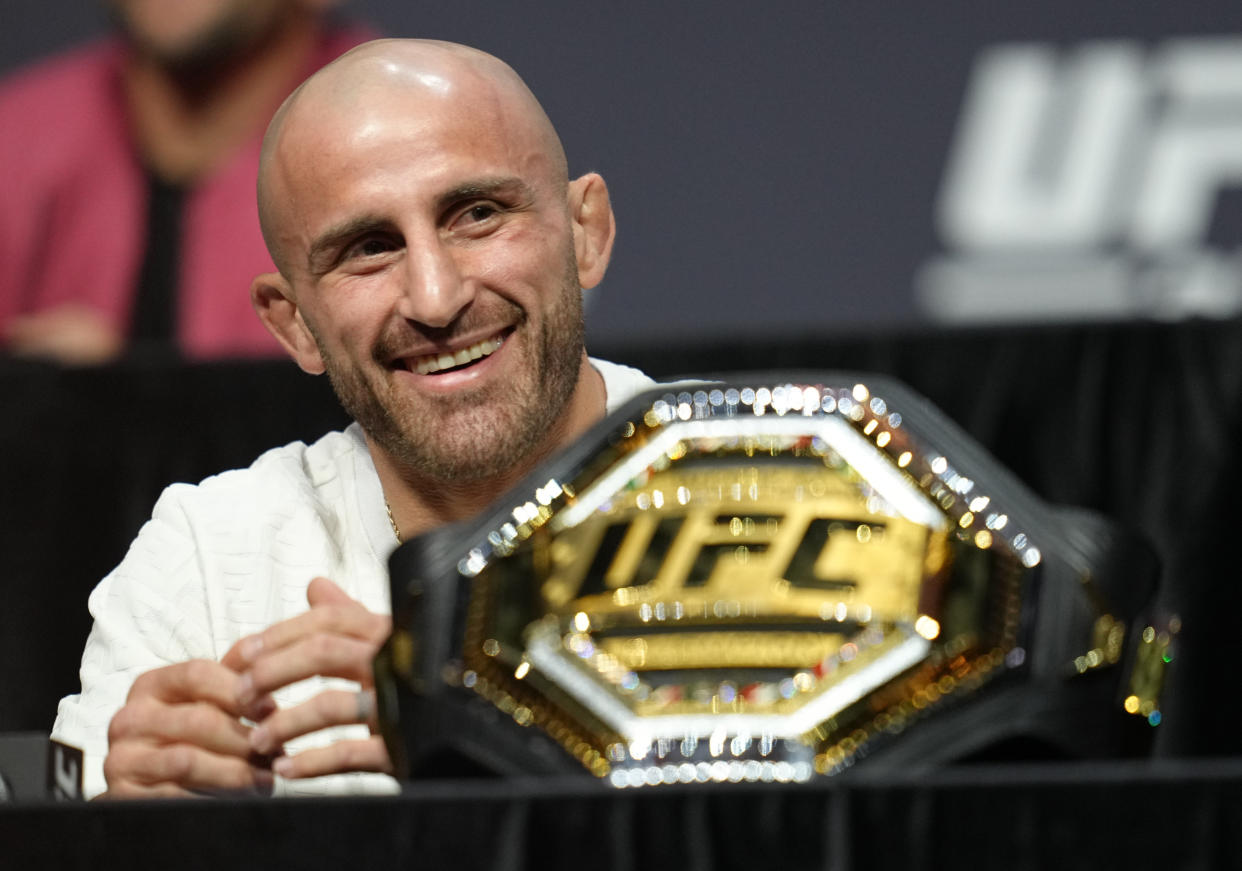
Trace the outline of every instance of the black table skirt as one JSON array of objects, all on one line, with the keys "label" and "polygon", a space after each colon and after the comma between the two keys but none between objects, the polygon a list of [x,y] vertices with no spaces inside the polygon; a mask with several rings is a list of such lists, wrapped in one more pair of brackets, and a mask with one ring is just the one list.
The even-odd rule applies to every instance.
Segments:
[{"label": "black table skirt", "polygon": [[633,869],[798,869],[935,871],[954,868],[1044,871],[1048,869],[1220,869],[1237,867],[1242,851],[1242,762],[1237,759],[1175,762],[961,767],[915,781],[901,778],[868,779],[861,767],[837,779],[812,785],[661,787],[648,791],[612,791],[592,781],[449,782],[420,785],[392,798],[269,799],[0,805],[0,866],[9,869],[128,869],[372,869],[389,868],[629,871]]}]

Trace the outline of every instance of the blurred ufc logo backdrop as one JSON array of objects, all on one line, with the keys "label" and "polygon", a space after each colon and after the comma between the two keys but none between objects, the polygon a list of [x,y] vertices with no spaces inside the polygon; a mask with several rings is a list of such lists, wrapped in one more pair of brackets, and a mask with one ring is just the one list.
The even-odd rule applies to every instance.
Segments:
[{"label": "blurred ufc logo backdrop", "polygon": [[1041,44],[1004,44],[985,47],[976,61],[949,156],[936,210],[936,229],[946,251],[921,267],[915,286],[919,304],[933,320],[953,322],[1144,317],[1228,316],[1242,311],[1242,252],[1237,215],[1220,208],[1223,192],[1242,183],[1242,37],[1174,38],[1151,46],[1131,41],[1092,41],[1068,49]]}]

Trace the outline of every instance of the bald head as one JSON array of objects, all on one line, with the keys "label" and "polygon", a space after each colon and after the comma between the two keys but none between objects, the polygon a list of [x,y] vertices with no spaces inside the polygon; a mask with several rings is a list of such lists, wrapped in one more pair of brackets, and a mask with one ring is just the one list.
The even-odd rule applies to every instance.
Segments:
[{"label": "bald head", "polygon": [[[289,202],[309,193],[304,188],[315,185],[302,171],[321,157],[340,156],[356,145],[405,127],[412,133],[446,120],[473,121],[494,136],[511,138],[516,146],[538,154],[547,181],[563,192],[568,181],[566,158],[560,140],[538,101],[511,67],[489,54],[466,46],[440,41],[387,39],[370,42],[351,50],[309,78],[291,94],[274,116],[263,141],[258,178],[258,208],[263,235],[275,263],[288,278],[291,262],[284,234]],[[411,160],[429,157],[412,153]]]}]

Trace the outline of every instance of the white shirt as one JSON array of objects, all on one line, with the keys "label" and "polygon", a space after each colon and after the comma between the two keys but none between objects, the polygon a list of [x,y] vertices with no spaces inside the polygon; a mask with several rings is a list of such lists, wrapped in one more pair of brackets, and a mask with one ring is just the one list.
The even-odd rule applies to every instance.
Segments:
[{"label": "white shirt", "polygon": [[[133,681],[145,671],[194,658],[219,660],[238,639],[308,610],[306,588],[312,577],[326,576],[373,613],[390,614],[387,560],[397,544],[387,516],[382,489],[360,427],[355,423],[342,432],[331,432],[309,446],[299,441],[264,453],[247,469],[229,471],[193,485],[175,483],[164,491],[122,562],[93,591],[88,604],[95,621],[85,647],[80,674],[83,692],[62,699],[51,736],[84,751],[84,794],[89,798],[105,790],[103,767],[109,722],[124,702]],[[296,781],[276,780],[276,794],[311,794],[397,791],[396,781],[382,774],[353,773]],[[590,362],[604,378],[608,413],[655,383],[638,370],[594,359]],[[279,706],[293,706],[330,687],[358,688],[353,682],[313,677],[275,692]],[[369,734],[365,725],[326,729],[286,743],[288,753]]]}]

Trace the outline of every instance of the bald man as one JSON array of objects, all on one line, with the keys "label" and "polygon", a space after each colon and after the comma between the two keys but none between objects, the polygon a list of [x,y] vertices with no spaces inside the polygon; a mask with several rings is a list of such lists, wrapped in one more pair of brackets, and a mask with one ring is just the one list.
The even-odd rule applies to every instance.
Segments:
[{"label": "bald man", "polygon": [[125,559],[90,597],[95,623],[82,661],[83,692],[62,701],[53,735],[86,751],[86,792],[111,796],[170,796],[225,792],[383,791],[395,788],[383,742],[375,735],[371,659],[390,629],[386,558],[403,539],[473,514],[611,409],[653,383],[637,371],[586,357],[580,292],[601,282],[616,231],[605,182],[595,173],[570,181],[559,139],[538,103],[513,71],[492,56],[459,45],[386,39],[353,50],[305,82],[280,108],[265,137],[259,177],[260,223],[277,271],[257,277],[250,292],[258,316],[304,371],[326,374],[356,424],[308,446],[298,443],[266,453],[250,468],[167,489]]}]

